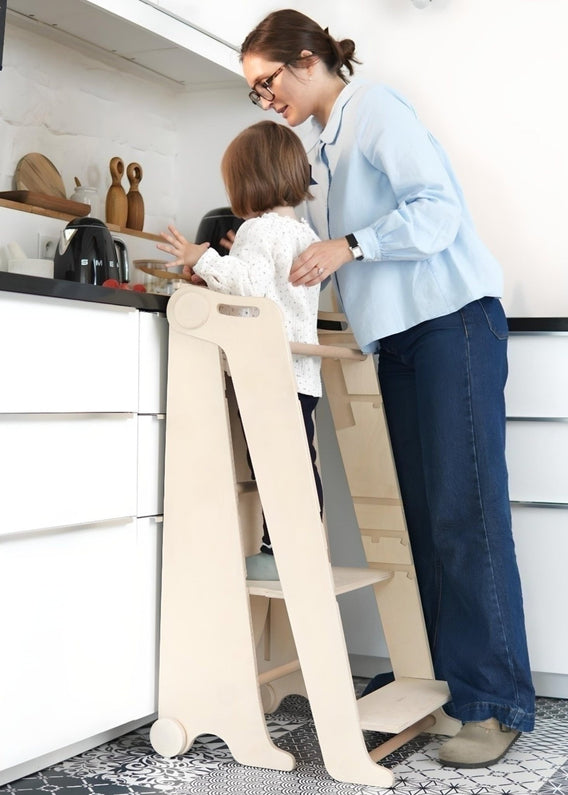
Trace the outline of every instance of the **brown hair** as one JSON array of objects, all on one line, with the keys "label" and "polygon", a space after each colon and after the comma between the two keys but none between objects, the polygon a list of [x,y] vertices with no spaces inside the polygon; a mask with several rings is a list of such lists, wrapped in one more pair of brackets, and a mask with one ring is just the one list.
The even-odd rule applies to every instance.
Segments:
[{"label": "brown hair", "polygon": [[355,45],[351,39],[336,40],[316,22],[302,13],[292,9],[286,9],[274,12],[265,17],[248,35],[241,46],[240,55],[241,62],[248,53],[261,54],[271,61],[279,62],[296,67],[307,67],[309,63],[308,58],[302,59],[300,53],[304,50],[308,50],[318,57],[327,67],[329,71],[338,75],[344,82],[348,82],[344,72],[344,67],[351,76],[354,72],[353,63],[361,63],[354,57]]},{"label": "brown hair", "polygon": [[305,199],[313,198],[309,191],[310,179],[310,169],[306,153],[299,138],[290,128],[278,123],[266,120],[250,126],[241,132],[228,146],[221,161],[221,171],[233,213],[241,218],[263,212],[279,206],[295,207]]}]

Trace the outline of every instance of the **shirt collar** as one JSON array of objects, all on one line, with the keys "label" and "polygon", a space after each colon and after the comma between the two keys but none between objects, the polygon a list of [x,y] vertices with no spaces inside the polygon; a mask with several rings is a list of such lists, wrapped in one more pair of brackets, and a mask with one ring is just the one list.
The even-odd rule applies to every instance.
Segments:
[{"label": "shirt collar", "polygon": [[341,122],[343,110],[345,106],[360,87],[366,82],[361,78],[353,80],[344,87],[338,96],[333,106],[328,120],[326,125],[323,129],[321,124],[312,116],[304,139],[304,143],[307,153],[319,142],[326,144],[332,143],[337,136]]}]

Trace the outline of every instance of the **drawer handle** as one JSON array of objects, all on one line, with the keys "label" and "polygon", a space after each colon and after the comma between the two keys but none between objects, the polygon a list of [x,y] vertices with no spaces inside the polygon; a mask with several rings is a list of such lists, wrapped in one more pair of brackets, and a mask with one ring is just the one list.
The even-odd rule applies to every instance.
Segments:
[{"label": "drawer handle", "polygon": [[79,532],[88,528],[99,528],[108,525],[122,525],[134,522],[139,517],[133,516],[128,516],[124,517],[115,517],[107,519],[84,522],[76,522],[71,524],[55,525],[47,527],[18,530],[0,535],[0,540],[8,540],[14,538],[25,536],[41,536],[49,534],[58,534],[75,531]]}]

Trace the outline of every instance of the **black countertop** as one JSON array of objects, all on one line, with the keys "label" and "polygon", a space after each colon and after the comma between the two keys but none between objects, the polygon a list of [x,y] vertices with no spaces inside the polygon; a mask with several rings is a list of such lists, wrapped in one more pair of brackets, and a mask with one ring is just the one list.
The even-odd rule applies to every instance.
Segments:
[{"label": "black countertop", "polygon": [[132,307],[140,310],[154,312],[165,312],[169,296],[84,284],[58,279],[37,277],[6,272],[0,272],[0,287],[1,291],[43,296]]},{"label": "black countertop", "polygon": [[[168,296],[84,284],[63,280],[16,274],[7,272],[0,272],[0,291],[20,293],[133,307],[144,311],[166,312]],[[509,317],[508,324],[511,332],[568,332],[568,317]],[[320,328],[330,328],[330,321],[320,321]],[[338,331],[342,328],[341,324],[333,320],[332,324]]]},{"label": "black countertop", "polygon": [[568,332],[568,317],[527,317],[515,318],[511,317],[507,319],[510,332]]}]

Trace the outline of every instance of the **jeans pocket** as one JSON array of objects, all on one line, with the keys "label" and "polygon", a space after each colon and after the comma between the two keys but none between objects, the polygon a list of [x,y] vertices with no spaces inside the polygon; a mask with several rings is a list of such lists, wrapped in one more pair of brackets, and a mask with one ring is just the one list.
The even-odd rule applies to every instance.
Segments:
[{"label": "jeans pocket", "polygon": [[495,337],[500,340],[507,340],[509,335],[507,319],[501,303],[498,298],[490,297],[485,297],[477,301],[486,319],[488,327]]}]

